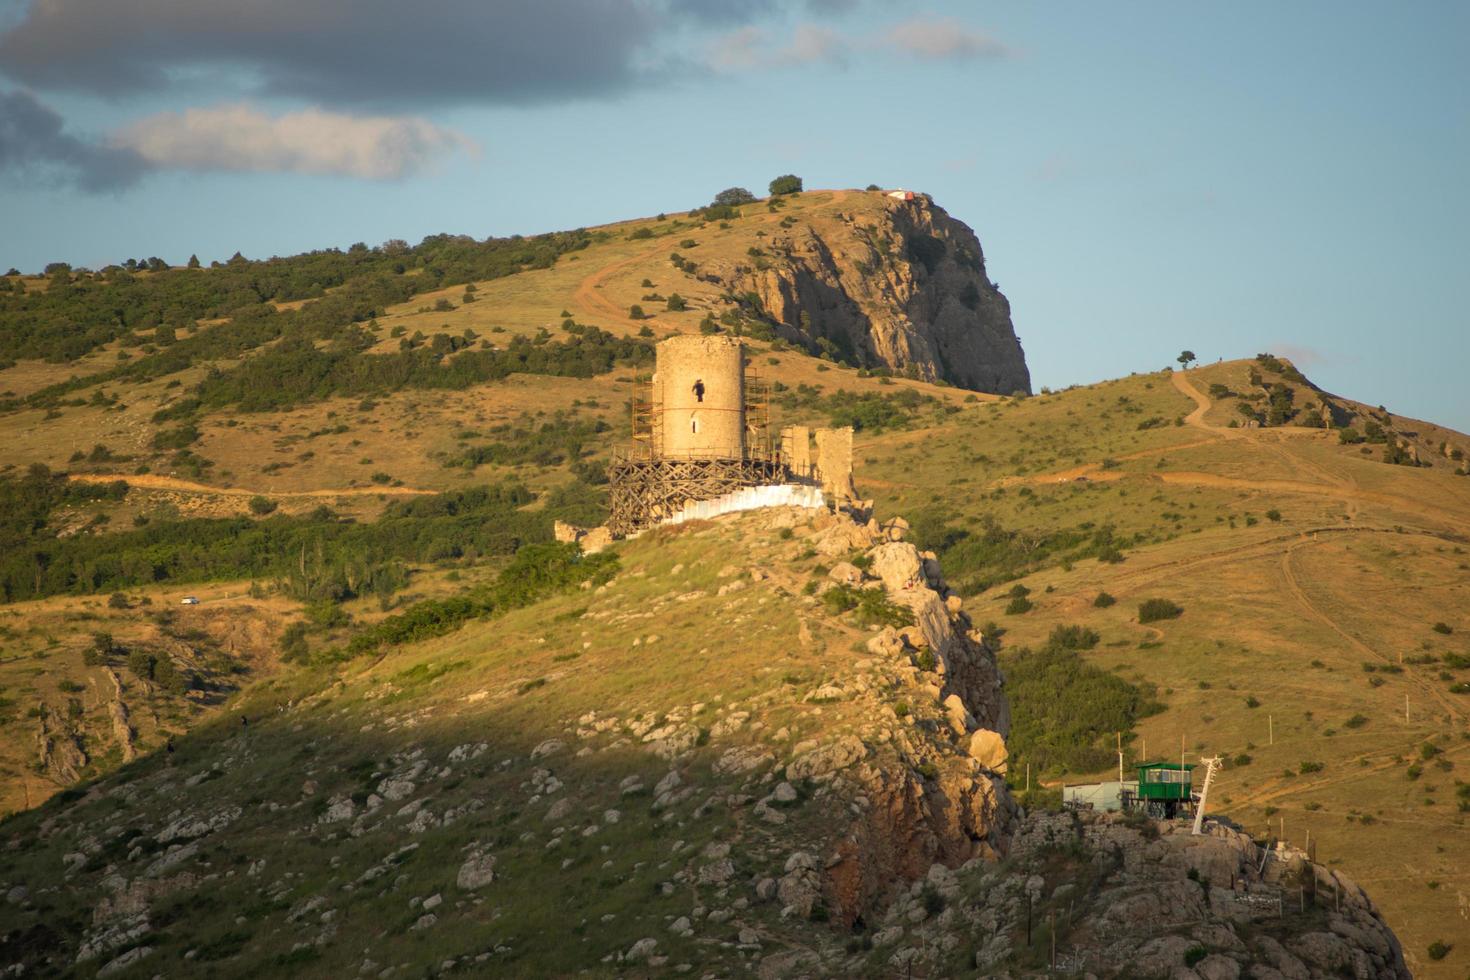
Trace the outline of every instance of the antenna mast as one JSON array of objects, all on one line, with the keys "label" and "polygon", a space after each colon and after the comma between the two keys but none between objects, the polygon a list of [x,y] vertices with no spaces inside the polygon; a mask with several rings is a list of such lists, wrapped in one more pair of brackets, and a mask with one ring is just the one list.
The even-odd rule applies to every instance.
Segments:
[{"label": "antenna mast", "polygon": [[1207,766],[1199,803],[1196,809],[1192,835],[1197,836],[1203,834],[1203,823],[1208,794],[1212,778],[1217,771],[1224,766],[1221,757],[1217,756],[1212,758],[1200,760]]}]

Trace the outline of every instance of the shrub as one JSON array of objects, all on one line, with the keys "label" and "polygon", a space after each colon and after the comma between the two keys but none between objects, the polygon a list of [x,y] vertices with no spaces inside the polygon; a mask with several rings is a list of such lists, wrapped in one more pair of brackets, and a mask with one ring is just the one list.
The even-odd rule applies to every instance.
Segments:
[{"label": "shrub", "polygon": [[1344,722],[1344,726],[1351,729],[1361,728],[1368,723],[1369,719],[1365,716],[1361,714],[1355,714]]},{"label": "shrub", "polygon": [[1085,650],[1094,648],[1100,640],[1099,634],[1093,630],[1077,625],[1055,626],[1048,639],[1048,644],[1062,649],[1075,650]]},{"label": "shrub", "polygon": [[1098,594],[1094,600],[1093,605],[1097,608],[1106,608],[1116,604],[1116,599],[1110,594],[1104,591]]},{"label": "shrub", "polygon": [[[1186,967],[1193,967],[1208,956],[1208,951],[1205,947],[1198,945],[1191,947],[1184,952],[1184,963]],[[1196,872],[1194,878],[1198,877]]]},{"label": "shrub", "polygon": [[738,186],[725,189],[714,196],[713,205],[731,208],[755,202],[757,198],[749,190]]},{"label": "shrub", "polygon": [[640,305],[634,304],[629,307],[629,319],[640,320],[646,318],[646,314]]},{"label": "shrub", "polygon": [[1182,608],[1170,600],[1159,598],[1150,598],[1139,605],[1139,622],[1142,624],[1178,618],[1183,612]]},{"label": "shrub", "polygon": [[677,293],[671,293],[666,302],[666,309],[670,311],[683,311],[687,309],[687,303],[682,296]]},{"label": "shrub", "polygon": [[1244,702],[1247,708],[1253,709],[1258,707],[1262,704],[1255,696],[1247,696]]},{"label": "shrub", "polygon": [[1240,753],[1231,760],[1234,767],[1242,767],[1250,765],[1253,761],[1253,757],[1246,753]]},{"label": "shrub", "polygon": [[1453,946],[1442,941],[1437,940],[1429,945],[1427,950],[1427,954],[1431,960],[1438,961],[1444,959],[1451,950]]},{"label": "shrub", "polygon": [[1267,519],[1273,522],[1280,522],[1282,518],[1281,512],[1277,509],[1273,508],[1264,512]]},{"label": "shrub", "polygon": [[257,515],[263,516],[271,513],[276,510],[278,505],[273,501],[262,495],[256,495],[250,498],[248,505],[251,512]]},{"label": "shrub", "polygon": [[1325,767],[1323,763],[1314,761],[1303,761],[1299,767],[1299,774],[1304,775],[1323,771]]},{"label": "shrub", "polygon": [[114,592],[109,596],[108,603],[108,607],[112,609],[126,609],[130,608],[130,604],[126,595],[120,592]]},{"label": "shrub", "polygon": [[1452,627],[1443,622],[1436,622],[1432,628],[1434,632],[1444,635],[1449,635],[1454,632]]},{"label": "shrub", "polygon": [[156,658],[146,650],[136,649],[129,654],[127,664],[130,671],[141,680],[153,680],[156,663]]},{"label": "shrub", "polygon": [[1004,612],[1008,615],[1016,615],[1023,614],[1030,611],[1034,607],[1032,602],[1027,598],[1023,596],[1017,596],[1010,601],[1005,608]]},{"label": "shrub", "polygon": [[795,194],[803,191],[803,183],[801,178],[792,174],[779,176],[771,181],[768,188],[771,195],[776,196]]}]

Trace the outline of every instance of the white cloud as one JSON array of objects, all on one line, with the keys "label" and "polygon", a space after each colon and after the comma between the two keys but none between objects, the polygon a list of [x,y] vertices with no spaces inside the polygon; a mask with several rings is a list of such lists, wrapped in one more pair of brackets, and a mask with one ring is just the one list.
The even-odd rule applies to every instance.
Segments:
[{"label": "white cloud", "polygon": [[967,60],[977,58],[1000,58],[1008,56],[1011,52],[1007,46],[987,34],[972,29],[955,19],[914,18],[895,25],[889,29],[883,39],[885,44],[901,52],[923,60]]},{"label": "white cloud", "polygon": [[751,26],[734,30],[719,37],[711,44],[707,60],[710,67],[723,72],[732,72],[752,69],[762,65],[765,59],[761,49],[768,43],[765,30]]},{"label": "white cloud", "polygon": [[809,24],[803,24],[796,27],[790,44],[778,51],[775,56],[777,62],[784,64],[808,64],[824,62],[840,62],[844,59],[847,43],[838,32],[828,28]]},{"label": "white cloud", "polygon": [[135,122],[112,134],[113,145],[132,150],[155,168],[203,171],[268,172],[347,176],[372,180],[395,180],[421,171],[444,156],[461,151],[476,151],[475,144],[462,135],[414,116],[357,116],[310,108],[273,117],[250,105],[238,104],[161,113]]},{"label": "white cloud", "polygon": [[949,60],[994,59],[1008,56],[1013,52],[1003,43],[954,19],[913,18],[868,35],[848,35],[828,27],[807,23],[795,25],[788,41],[783,44],[764,28],[753,26],[738,28],[716,38],[709,47],[706,62],[711,69],[726,73],[817,64],[844,65],[851,50],[885,52],[927,61]]}]

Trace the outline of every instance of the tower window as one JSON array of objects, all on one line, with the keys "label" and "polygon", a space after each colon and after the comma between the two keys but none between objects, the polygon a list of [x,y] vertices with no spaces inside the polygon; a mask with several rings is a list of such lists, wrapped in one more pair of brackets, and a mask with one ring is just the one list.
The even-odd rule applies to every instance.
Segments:
[{"label": "tower window", "polygon": [[705,387],[702,380],[697,379],[693,386],[692,390],[696,397],[696,401],[702,403]]},{"label": "tower window", "polygon": [[698,418],[691,418],[691,433],[697,434],[699,430],[698,427]]}]

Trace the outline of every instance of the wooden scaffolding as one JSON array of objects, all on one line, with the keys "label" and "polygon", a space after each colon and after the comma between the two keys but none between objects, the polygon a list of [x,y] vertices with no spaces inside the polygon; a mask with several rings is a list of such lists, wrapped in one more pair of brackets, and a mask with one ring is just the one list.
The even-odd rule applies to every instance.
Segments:
[{"label": "wooden scaffolding", "polygon": [[749,451],[741,458],[649,456],[635,449],[615,450],[609,470],[609,530],[618,537],[644,530],[675,514],[689,501],[712,499],[745,487],[781,483],[784,477],[784,468],[779,453]]},{"label": "wooden scaffolding", "polygon": [[780,446],[774,443],[770,428],[769,387],[748,364],[744,377],[745,447],[740,456],[714,457],[666,453],[662,444],[662,408],[649,375],[634,375],[629,405],[632,442],[628,447],[614,450],[609,468],[609,529],[617,538],[642,531],[679,512],[687,501],[712,499],[745,487],[780,483],[787,477]]}]

